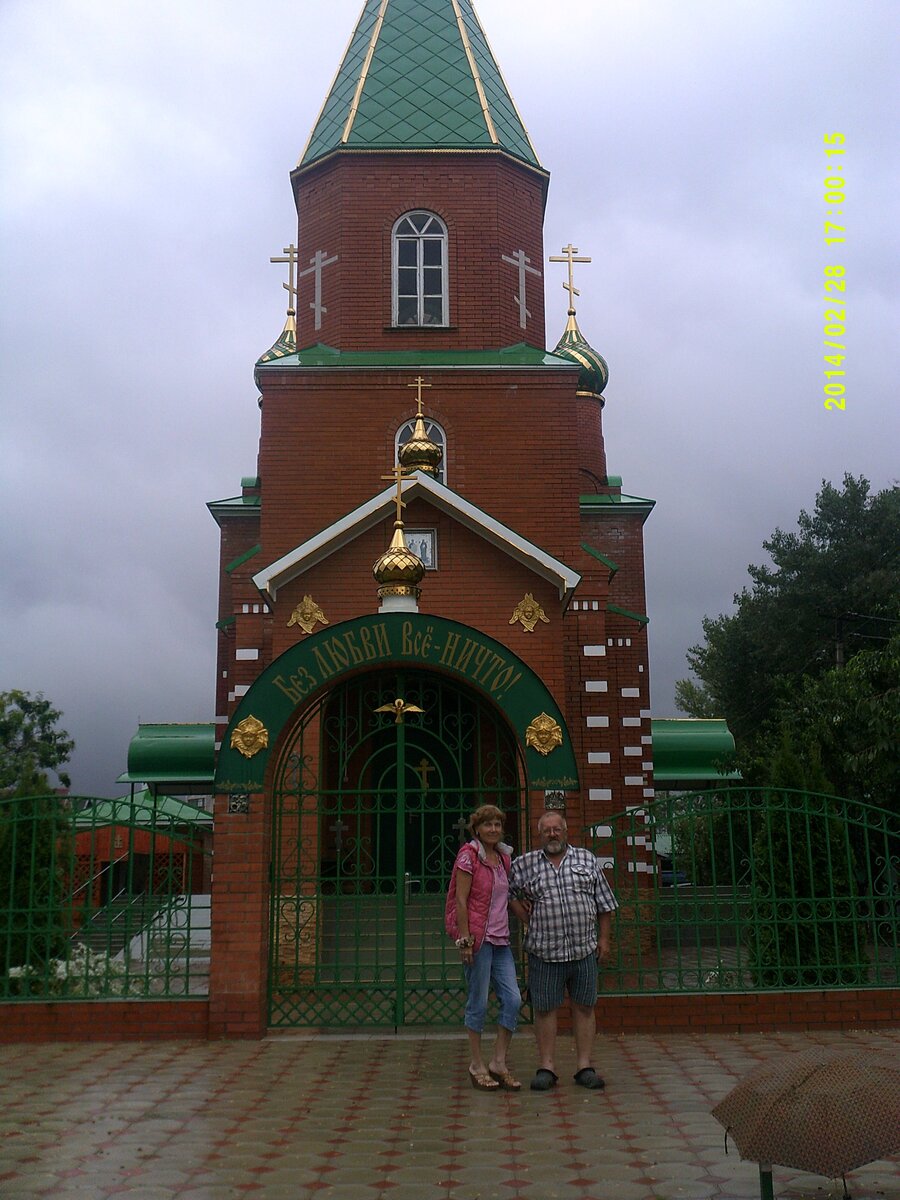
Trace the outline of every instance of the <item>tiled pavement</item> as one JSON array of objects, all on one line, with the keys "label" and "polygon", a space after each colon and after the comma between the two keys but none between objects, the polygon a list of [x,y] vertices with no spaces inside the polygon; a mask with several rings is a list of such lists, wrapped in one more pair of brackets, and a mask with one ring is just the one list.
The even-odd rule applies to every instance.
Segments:
[{"label": "tiled pavement", "polygon": [[[0,1046],[0,1199],[7,1200],[368,1200],[693,1200],[749,1200],[760,1195],[757,1167],[723,1151],[723,1132],[709,1111],[746,1071],[769,1056],[834,1042],[900,1049],[900,1031],[874,1033],[627,1037],[598,1040],[597,1065],[608,1081],[606,1093],[589,1093],[571,1083],[571,1045],[562,1043],[560,1087],[546,1094],[479,1093],[467,1085],[467,1047],[459,1036],[273,1038],[260,1042]],[[897,1160],[863,1167],[847,1178],[854,1200],[900,1200],[900,1164]],[[841,1183],[775,1168],[775,1191],[780,1200],[821,1200],[842,1195]],[[526,1031],[514,1042],[514,1063],[526,1083],[532,1069],[533,1045]]]}]

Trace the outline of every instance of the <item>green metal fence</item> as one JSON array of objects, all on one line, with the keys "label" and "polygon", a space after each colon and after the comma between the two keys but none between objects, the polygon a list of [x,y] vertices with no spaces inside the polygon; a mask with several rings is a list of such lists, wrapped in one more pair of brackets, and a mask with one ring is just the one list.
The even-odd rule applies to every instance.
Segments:
[{"label": "green metal fence", "polygon": [[619,901],[612,958],[601,974],[604,990],[611,993],[715,992],[896,987],[900,976],[898,921],[900,914],[900,820],[886,809],[830,796],[790,790],[734,787],[720,791],[664,796],[645,806],[637,806],[586,832],[589,841],[610,872]]},{"label": "green metal fence", "polygon": [[51,795],[0,800],[0,1000],[71,1000],[108,997],[184,997],[205,995],[208,990],[210,935],[209,865],[211,845],[211,817],[184,802],[142,792],[116,800]]}]

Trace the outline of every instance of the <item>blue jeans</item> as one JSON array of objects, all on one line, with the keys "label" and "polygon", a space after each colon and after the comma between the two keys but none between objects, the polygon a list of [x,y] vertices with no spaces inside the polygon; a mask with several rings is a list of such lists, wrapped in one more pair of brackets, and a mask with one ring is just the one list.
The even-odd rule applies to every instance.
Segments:
[{"label": "blue jeans", "polygon": [[465,1027],[479,1035],[484,1027],[490,987],[492,983],[500,1005],[499,1025],[511,1031],[515,1031],[522,1001],[518,986],[515,962],[510,946],[498,946],[485,941],[474,957],[472,964],[464,967],[468,993],[465,1015]]}]

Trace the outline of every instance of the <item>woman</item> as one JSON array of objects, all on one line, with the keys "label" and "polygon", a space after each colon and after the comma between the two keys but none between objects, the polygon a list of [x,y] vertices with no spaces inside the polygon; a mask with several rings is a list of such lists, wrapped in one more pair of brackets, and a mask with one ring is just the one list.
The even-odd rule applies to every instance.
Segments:
[{"label": "woman", "polygon": [[[507,1067],[506,1054],[517,1024],[521,1000],[510,942],[508,910],[511,848],[503,843],[504,817],[500,809],[492,805],[482,805],[470,817],[469,826],[474,838],[460,849],[454,864],[446,905],[445,924],[460,953],[468,989],[465,1017],[471,1052],[469,1078],[473,1087],[480,1090],[519,1090],[522,1086]],[[487,1064],[483,1058],[481,1042],[491,983],[500,1004],[500,1014],[494,1053]]]}]

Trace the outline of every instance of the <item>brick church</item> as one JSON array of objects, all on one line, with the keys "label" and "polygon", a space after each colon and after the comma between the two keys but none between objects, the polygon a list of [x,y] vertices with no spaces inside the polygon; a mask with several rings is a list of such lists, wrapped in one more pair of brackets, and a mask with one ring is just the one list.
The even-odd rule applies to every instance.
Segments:
[{"label": "brick church", "polygon": [[[253,1036],[268,1027],[459,1023],[458,957],[444,945],[441,915],[447,878],[468,812],[484,801],[501,805],[516,849],[529,846],[537,817],[547,806],[565,809],[573,835],[653,796],[643,526],[654,502],[627,494],[607,468],[603,418],[607,365],[577,324],[575,280],[589,286],[588,258],[573,246],[544,248],[542,229],[549,180],[469,0],[368,0],[292,177],[298,233],[280,255],[289,305],[283,332],[255,365],[261,421],[257,468],[235,497],[209,505],[220,530],[211,1033]],[[544,314],[549,269],[555,301]]]}]

